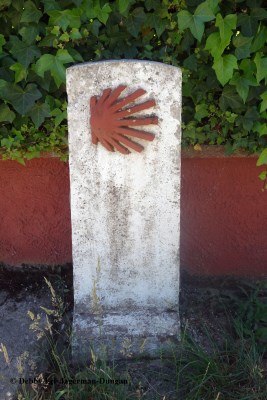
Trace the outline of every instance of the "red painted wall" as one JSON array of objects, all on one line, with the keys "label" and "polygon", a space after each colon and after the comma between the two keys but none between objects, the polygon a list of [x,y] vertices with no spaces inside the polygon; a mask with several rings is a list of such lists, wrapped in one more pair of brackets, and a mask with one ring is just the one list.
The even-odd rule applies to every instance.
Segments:
[{"label": "red painted wall", "polygon": [[[267,276],[267,192],[262,192],[262,184],[258,179],[259,169],[255,167],[256,157],[226,157],[210,155],[203,159],[203,153],[199,154],[184,153],[182,161],[181,218],[181,267],[192,274],[203,275]],[[68,165],[55,158],[44,158],[28,161],[25,167],[13,161],[0,161],[0,261],[10,265],[33,264],[64,264],[71,261],[71,233],[69,195],[69,182]]]},{"label": "red painted wall", "polygon": [[43,158],[28,161],[25,167],[13,161],[0,161],[0,261],[12,265],[24,263],[31,264],[63,264],[71,261],[71,227],[70,220],[69,187],[68,165],[55,158]]}]

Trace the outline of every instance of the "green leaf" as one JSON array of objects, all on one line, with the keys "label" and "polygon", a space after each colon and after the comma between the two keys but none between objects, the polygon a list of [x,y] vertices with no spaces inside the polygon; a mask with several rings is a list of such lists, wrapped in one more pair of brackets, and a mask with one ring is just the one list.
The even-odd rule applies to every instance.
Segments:
[{"label": "green leaf", "polygon": [[137,7],[139,8],[135,8],[129,17],[126,22],[126,27],[128,32],[133,36],[136,38],[137,38],[143,24],[146,19],[146,15],[142,7]]},{"label": "green leaf", "polygon": [[207,108],[208,107],[207,104],[204,103],[196,105],[195,109],[196,109],[195,115],[194,117],[197,121],[201,122],[201,120],[209,115],[209,112]]},{"label": "green leaf", "polygon": [[196,9],[194,13],[194,18],[202,22],[207,22],[212,20],[216,17],[215,16],[210,6],[210,2],[208,1],[204,1],[206,2],[201,3]]},{"label": "green leaf", "polygon": [[11,103],[15,110],[22,115],[25,115],[33,106],[36,100],[42,96],[40,92],[37,88],[37,84],[28,84],[24,89],[19,86],[15,84],[11,85],[10,85],[4,94],[4,99],[10,103]]},{"label": "green leaf", "polygon": [[112,10],[109,4],[110,3],[105,3],[102,7],[99,0],[95,0],[93,3],[93,7],[90,1],[88,5],[87,3],[86,12],[86,14],[89,19],[93,19],[96,18],[105,25],[107,21],[110,13],[111,13]]},{"label": "green leaf", "polygon": [[243,108],[243,104],[238,94],[235,90],[234,87],[230,86],[226,85],[223,90],[220,98],[219,101],[220,108],[224,111],[225,111],[230,108],[231,109],[237,113],[241,113],[240,112]]},{"label": "green leaf", "polygon": [[178,25],[179,29],[183,31],[184,30],[187,28],[189,28],[193,20],[193,17],[191,13],[186,10],[181,10],[183,11],[178,12]]},{"label": "green leaf", "polygon": [[267,124],[265,123],[261,123],[258,121],[257,120],[254,124],[253,129],[253,131],[259,133],[259,135],[260,137],[266,135],[267,135]]},{"label": "green leaf", "polygon": [[72,29],[69,35],[72,40],[77,40],[82,38],[82,36],[78,29],[76,28],[72,28]]},{"label": "green leaf", "polygon": [[182,10],[182,11],[178,13],[178,26],[180,30],[184,30],[185,28],[189,28],[193,36],[200,42],[204,32],[204,23],[200,20],[197,19],[191,14],[187,11],[186,10]]},{"label": "green leaf", "polygon": [[241,26],[241,32],[243,36],[247,36],[249,37],[253,36],[257,33],[258,27],[258,19],[253,17],[253,16],[245,14],[246,13],[240,13],[238,16],[238,26]]},{"label": "green leaf", "polygon": [[78,9],[67,9],[62,11],[56,10],[49,11],[47,14],[50,16],[49,23],[50,26],[60,26],[64,32],[65,30],[66,32],[67,27],[75,28],[79,29],[81,25],[81,16],[82,12],[81,9],[76,8]]},{"label": "green leaf", "polygon": [[110,13],[111,13],[112,10],[109,4],[107,2],[101,9],[100,7],[97,13],[97,17],[101,23],[106,24],[107,21]]},{"label": "green leaf", "polygon": [[118,4],[119,12],[122,14],[124,14],[128,9],[133,2],[134,1],[128,0],[118,0]]},{"label": "green leaf", "polygon": [[15,113],[12,111],[10,109],[7,104],[0,104],[0,122],[7,122],[12,123],[15,118]]},{"label": "green leaf", "polygon": [[224,19],[221,14],[218,14],[217,13],[215,27],[216,25],[219,29],[220,37],[222,42],[227,44],[224,48],[229,44],[232,36],[232,31],[236,28],[237,18],[236,14],[228,14]]},{"label": "green leaf", "polygon": [[242,99],[244,103],[245,103],[248,96],[250,86],[258,86],[256,79],[252,76],[251,77],[247,76],[240,76],[237,72],[231,80],[230,83],[231,85],[235,85],[238,93]]},{"label": "green leaf", "polygon": [[260,109],[260,113],[263,113],[267,108],[267,91],[266,91],[262,94],[260,95],[262,96],[260,96],[262,100]]},{"label": "green leaf", "polygon": [[9,138],[3,138],[1,141],[1,146],[4,147],[8,148],[9,149],[11,148],[14,140],[12,137],[7,137]]},{"label": "green leaf", "polygon": [[42,104],[38,104],[36,103],[31,109],[28,114],[30,116],[36,127],[37,128],[44,122],[45,118],[49,116],[50,114],[50,109],[48,105],[49,104],[44,103]]},{"label": "green leaf", "polygon": [[263,171],[258,175],[259,179],[265,181],[267,177],[267,171],[265,171],[267,170]]},{"label": "green leaf", "polygon": [[215,18],[215,16],[212,10],[209,5],[208,1],[205,1],[198,6],[195,11],[193,15],[188,11],[184,10],[178,12],[178,26],[180,30],[185,30],[183,29],[189,28],[193,36],[200,42],[204,32],[204,22],[208,22]]},{"label": "green leaf", "polygon": [[77,61],[84,62],[84,60],[81,54],[76,50],[72,48],[69,48],[68,51],[71,57],[73,58],[74,62]]},{"label": "green leaf", "polygon": [[263,78],[267,78],[267,57],[262,59],[260,53],[256,53],[256,55],[254,59],[257,69],[256,77],[258,84]]},{"label": "green leaf", "polygon": [[256,109],[254,108],[248,108],[248,109],[245,114],[242,118],[242,124],[244,129],[248,131],[249,131],[252,129],[254,122],[258,120],[259,119],[259,115]]},{"label": "green leaf", "polygon": [[60,49],[55,56],[51,54],[45,54],[40,57],[36,64],[35,69],[36,73],[43,78],[46,71],[50,71],[50,72],[54,79],[58,88],[62,83],[65,83],[65,68],[64,64],[74,61],[68,51],[64,49]]},{"label": "green leaf", "polygon": [[149,15],[148,13],[147,24],[150,26],[155,29],[156,33],[159,38],[164,31],[167,25],[167,20],[161,18],[157,15],[154,13],[150,13]]},{"label": "green leaf", "polygon": [[2,52],[2,48],[3,46],[6,42],[3,34],[0,34],[0,55]]},{"label": "green leaf", "polygon": [[22,14],[20,22],[24,22],[26,23],[33,22],[38,23],[38,22],[42,16],[42,12],[36,8],[35,4],[31,1],[29,0],[24,3],[24,10]]},{"label": "green leaf", "polygon": [[70,38],[69,34],[66,32],[64,32],[59,38],[60,41],[69,42],[69,38]]},{"label": "green leaf", "polygon": [[0,97],[3,98],[3,96],[8,90],[8,89],[10,86],[11,85],[10,82],[8,82],[2,79],[0,79]]},{"label": "green leaf", "polygon": [[72,57],[66,49],[59,49],[57,52],[56,57],[57,59],[63,63],[63,64],[68,63],[74,62],[73,58]]},{"label": "green leaf", "polygon": [[23,42],[16,37],[12,37],[12,46],[10,51],[12,54],[18,61],[21,64],[26,68],[30,65],[29,64],[33,62],[35,58],[40,57],[41,53],[37,46],[33,45],[27,45],[29,44]]},{"label": "green leaf", "polygon": [[184,67],[185,67],[193,71],[197,71],[197,59],[195,55],[193,54],[191,55],[187,58],[185,59],[183,63]]},{"label": "green leaf", "polygon": [[261,49],[267,41],[267,28],[266,26],[262,26],[260,30],[255,37],[252,44],[251,48],[251,52],[255,52]]},{"label": "green leaf", "polygon": [[29,45],[34,44],[39,33],[39,29],[37,25],[27,25],[29,26],[25,26],[20,29],[19,32],[24,42]]},{"label": "green leaf", "polygon": [[27,71],[25,67],[21,64],[19,63],[15,63],[10,67],[10,71],[11,70],[15,72],[15,83],[17,83],[26,78],[27,76]]},{"label": "green leaf", "polygon": [[220,37],[219,32],[214,32],[208,36],[205,47],[205,50],[209,50],[214,59],[220,57],[224,50],[229,44],[230,42],[230,38],[228,42],[224,41],[224,43]]},{"label": "green leaf", "polygon": [[56,109],[52,110],[51,115],[55,117],[55,126],[61,125],[59,124],[65,119],[67,119],[67,114],[66,110],[64,111],[63,111],[58,108],[54,108]]},{"label": "green leaf", "polygon": [[49,11],[56,10],[58,9],[58,2],[55,0],[41,0],[43,4],[45,14],[46,13]]},{"label": "green leaf", "polygon": [[234,69],[238,69],[236,57],[230,54],[221,57],[215,60],[212,68],[216,71],[216,75],[219,81],[223,86],[232,78]]},{"label": "green leaf", "polygon": [[238,60],[246,58],[250,56],[251,50],[251,45],[253,38],[254,37],[246,37],[241,34],[238,34],[240,35],[234,37],[233,42],[234,46],[236,47],[235,54]]},{"label": "green leaf", "polygon": [[260,155],[256,165],[259,166],[267,164],[267,148],[263,150]]}]

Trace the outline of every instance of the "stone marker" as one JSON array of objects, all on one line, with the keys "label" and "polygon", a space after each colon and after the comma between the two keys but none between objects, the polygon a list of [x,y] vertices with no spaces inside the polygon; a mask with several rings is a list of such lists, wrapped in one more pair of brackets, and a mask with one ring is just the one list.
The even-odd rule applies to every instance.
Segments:
[{"label": "stone marker", "polygon": [[70,165],[72,234],[74,273],[74,292],[73,353],[77,361],[90,357],[90,346],[98,354],[103,351],[110,356],[123,357],[142,352],[154,355],[171,339],[179,338],[179,317],[178,312],[179,280],[180,187],[180,135],[181,113],[181,72],[178,68],[155,62],[130,60],[79,64],[67,69],[68,114]]}]

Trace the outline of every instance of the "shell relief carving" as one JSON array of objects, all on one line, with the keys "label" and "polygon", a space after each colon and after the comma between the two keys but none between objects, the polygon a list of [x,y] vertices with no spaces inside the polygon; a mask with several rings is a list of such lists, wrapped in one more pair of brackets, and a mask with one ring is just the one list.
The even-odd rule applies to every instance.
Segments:
[{"label": "shell relief carving", "polygon": [[130,154],[132,150],[142,152],[145,148],[140,144],[135,142],[130,138],[135,138],[150,141],[154,141],[155,135],[149,132],[134,128],[145,125],[158,125],[158,117],[153,115],[149,116],[143,116],[133,117],[135,113],[152,108],[156,105],[155,100],[148,100],[142,103],[136,104],[134,102],[146,93],[144,89],[139,89],[124,97],[119,98],[122,92],[126,89],[126,85],[121,85],[114,89],[108,88],[103,91],[101,97],[92,96],[90,100],[90,109],[91,115],[90,119],[92,140],[93,145],[102,144],[107,150],[112,152],[117,151],[123,154]]}]

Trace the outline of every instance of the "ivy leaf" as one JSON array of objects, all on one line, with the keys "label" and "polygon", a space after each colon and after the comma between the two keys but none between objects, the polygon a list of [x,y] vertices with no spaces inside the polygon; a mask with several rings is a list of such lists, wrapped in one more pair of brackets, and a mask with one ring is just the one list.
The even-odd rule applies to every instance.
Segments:
[{"label": "ivy leaf", "polygon": [[2,52],[2,48],[3,46],[6,42],[3,34],[0,34],[0,55]]},{"label": "ivy leaf", "polygon": [[267,171],[265,171],[267,170],[263,171],[258,175],[259,179],[265,181],[267,177]]},{"label": "ivy leaf", "polygon": [[78,29],[76,28],[72,28],[72,29],[69,35],[72,40],[77,40],[82,38],[82,36]]},{"label": "ivy leaf", "polygon": [[[195,11],[194,13],[194,17],[198,19],[199,21],[206,22],[213,20],[215,17],[213,11],[210,6],[211,4],[211,2],[209,1],[205,1],[199,5],[198,6]],[[217,3],[218,5],[218,2]]]},{"label": "ivy leaf", "polygon": [[53,10],[46,13],[50,16],[49,21],[49,25],[52,26],[60,26],[64,32],[65,31],[69,25],[71,28],[75,28],[79,29],[81,25],[81,16],[82,12],[80,8],[68,9],[60,11],[61,10]]},{"label": "ivy leaf", "polygon": [[109,4],[107,2],[101,9],[100,6],[97,12],[97,17],[101,23],[106,24],[107,21],[110,13],[111,13],[112,10]]},{"label": "ivy leaf", "polygon": [[28,114],[30,116],[36,127],[37,128],[44,122],[45,118],[49,116],[50,114],[50,109],[48,105],[49,104],[44,103],[42,104],[38,104],[36,103],[31,109]]},{"label": "ivy leaf", "polygon": [[[118,4],[118,8],[120,13],[123,15],[125,15],[125,14],[131,5],[135,3],[135,0],[117,0]],[[150,0],[147,0],[145,3],[146,8],[149,12],[149,8],[147,8]],[[155,3],[155,0],[153,0],[151,1]]]},{"label": "ivy leaf", "polygon": [[218,14],[217,13],[215,27],[216,25],[219,29],[220,36],[222,43],[227,43],[227,45],[229,44],[232,36],[232,31],[236,28],[237,18],[236,14],[230,14],[223,18],[221,14]]},{"label": "ivy leaf", "polygon": [[255,37],[252,44],[251,48],[251,52],[255,52],[261,49],[267,41],[267,28],[266,26],[262,26],[260,30]]},{"label": "ivy leaf", "polygon": [[254,124],[253,129],[253,131],[259,133],[259,135],[260,137],[266,135],[267,135],[267,124],[265,123],[261,123],[258,121],[257,120]]},{"label": "ivy leaf", "polygon": [[56,109],[52,110],[51,115],[55,117],[55,126],[61,125],[59,124],[65,119],[67,119],[67,114],[66,110],[63,111],[58,108],[54,108]]},{"label": "ivy leaf", "polygon": [[209,5],[208,1],[205,1],[198,6],[195,11],[193,15],[187,10],[183,10],[178,13],[178,26],[180,30],[185,30],[183,29],[189,28],[193,36],[200,42],[204,32],[204,22],[208,22],[215,18],[215,16],[212,10]]},{"label": "ivy leaf", "polygon": [[226,85],[223,90],[220,98],[219,101],[220,108],[224,111],[225,111],[230,108],[238,113],[243,109],[243,105],[241,100],[238,94],[233,87]]},{"label": "ivy leaf", "polygon": [[46,71],[50,71],[50,72],[54,79],[58,88],[63,83],[65,83],[65,68],[64,64],[74,61],[68,51],[64,49],[60,49],[55,56],[51,54],[45,54],[40,57],[36,64],[35,68],[35,72],[43,78]]},{"label": "ivy leaf", "polygon": [[219,81],[223,86],[232,78],[234,69],[238,69],[236,57],[231,54],[229,54],[221,57],[215,60],[212,68],[215,70],[217,78]]},{"label": "ivy leaf", "polygon": [[25,67],[19,63],[15,63],[10,67],[10,71],[11,70],[15,72],[15,83],[17,83],[26,78],[27,76],[27,71]]},{"label": "ivy leaf", "polygon": [[24,10],[22,14],[20,22],[26,22],[24,23],[34,22],[38,23],[38,22],[42,16],[42,12],[36,8],[35,4],[31,1],[26,1],[24,4]]},{"label": "ivy leaf", "polygon": [[254,108],[249,108],[246,112],[244,116],[242,118],[242,123],[243,127],[246,131],[250,131],[252,128],[255,120],[256,122],[259,118],[259,115],[256,109]]},{"label": "ivy leaf", "polygon": [[27,45],[29,44],[23,42],[16,37],[12,37],[11,40],[12,46],[10,51],[11,53],[18,61],[21,65],[22,64],[26,69],[33,60],[41,55],[41,53],[37,46],[33,45]]},{"label": "ivy leaf", "polygon": [[25,26],[20,29],[19,32],[24,42],[29,45],[33,44],[36,40],[37,35],[39,34],[39,29],[37,25],[27,25],[29,26]]},{"label": "ivy leaf", "polygon": [[66,49],[60,49],[57,51],[56,58],[59,60],[64,64],[67,63],[75,62],[74,61],[72,57]]},{"label": "ivy leaf", "polygon": [[256,55],[254,59],[257,69],[256,77],[258,84],[262,79],[267,77],[267,57],[262,59],[260,53],[256,53]]},{"label": "ivy leaf", "polygon": [[188,69],[193,71],[197,71],[197,59],[195,55],[193,54],[191,55],[187,58],[184,60],[183,65],[184,67],[188,68]]},{"label": "ivy leaf", "polygon": [[238,60],[246,58],[250,56],[251,50],[251,45],[253,38],[254,37],[246,37],[241,34],[238,34],[240,35],[234,37],[233,42],[234,46],[236,47],[235,54]]},{"label": "ivy leaf", "polygon": [[44,12],[47,13],[48,11],[57,10],[58,8],[58,4],[56,0],[41,0],[42,4],[43,2]]},{"label": "ivy leaf", "polygon": [[260,95],[262,96],[260,96],[262,100],[260,109],[260,113],[263,113],[267,108],[267,91],[266,91],[262,94]]},{"label": "ivy leaf", "polygon": [[204,103],[196,105],[195,110],[196,108],[195,116],[194,116],[197,121],[201,122],[201,120],[209,115],[209,113],[208,108],[207,110],[208,105]]},{"label": "ivy leaf", "polygon": [[245,14],[239,14],[238,19],[238,26],[241,26],[241,33],[245,36],[246,36],[250,37],[255,35],[257,31],[258,25],[258,21],[253,18],[249,15]]},{"label": "ivy leaf", "polygon": [[159,16],[154,13],[150,13],[147,19],[147,24],[153,28],[154,28],[156,32],[158,37],[160,37],[162,33],[163,33],[165,29],[167,24],[167,20],[165,19],[160,18]]},{"label": "ivy leaf", "polygon": [[69,47],[68,52],[75,62],[76,61],[84,62],[84,60],[81,54],[76,50],[72,48],[70,48]]},{"label": "ivy leaf", "polygon": [[250,86],[258,86],[256,79],[252,76],[251,77],[247,76],[240,76],[237,72],[231,80],[230,83],[231,85],[235,85],[236,89],[238,93],[242,99],[244,103],[245,103],[248,96]]},{"label": "ivy leaf", "polygon": [[230,38],[228,42],[222,40],[220,36],[219,32],[214,32],[208,36],[205,47],[205,50],[209,50],[214,59],[220,57],[224,50],[229,44],[230,42]]},{"label": "ivy leaf", "polygon": [[257,161],[257,164],[255,165],[259,166],[267,164],[267,148],[263,150],[260,155]]},{"label": "ivy leaf", "polygon": [[[104,24],[106,24],[107,21],[110,13],[111,13],[112,10],[109,4],[110,3],[105,3],[101,8],[100,2],[99,0],[95,0],[93,6],[92,4],[86,7],[86,14],[89,19],[97,18],[98,20]],[[88,2],[91,3],[93,2]]]},{"label": "ivy leaf", "polygon": [[146,14],[144,13],[144,9],[141,7],[137,7],[139,8],[135,8],[126,22],[127,30],[133,37],[137,38],[143,24],[146,18]]},{"label": "ivy leaf", "polygon": [[12,123],[15,118],[15,113],[12,111],[10,109],[7,104],[0,104],[0,122],[7,122]]},{"label": "ivy leaf", "polygon": [[204,24],[201,20],[195,19],[193,15],[187,11],[183,10],[178,13],[178,26],[180,30],[184,30],[185,28],[189,28],[193,36],[200,42],[204,32]]},{"label": "ivy leaf", "polygon": [[4,95],[4,99],[10,103],[11,103],[14,108],[19,114],[24,115],[32,108],[36,100],[42,97],[41,92],[37,89],[37,85],[31,83],[27,85],[24,89],[19,86],[15,84],[9,86],[8,90],[6,90]]}]

